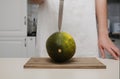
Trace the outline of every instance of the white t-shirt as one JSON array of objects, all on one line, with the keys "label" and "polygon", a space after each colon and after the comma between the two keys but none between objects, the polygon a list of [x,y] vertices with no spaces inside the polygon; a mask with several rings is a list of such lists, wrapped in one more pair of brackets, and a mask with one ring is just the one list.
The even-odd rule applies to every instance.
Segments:
[{"label": "white t-shirt", "polygon": [[[76,51],[75,56],[81,57],[86,56],[98,56],[97,33],[96,25],[95,4],[95,0],[64,0],[64,4],[63,19],[62,28],[61,30],[70,34],[71,34],[74,39],[76,43]],[[46,41],[49,36],[53,33],[57,31],[58,31],[58,18],[59,0],[45,0],[44,4],[40,5],[39,10],[38,20],[37,35],[37,48],[40,55],[41,56],[48,56],[46,49]]]}]

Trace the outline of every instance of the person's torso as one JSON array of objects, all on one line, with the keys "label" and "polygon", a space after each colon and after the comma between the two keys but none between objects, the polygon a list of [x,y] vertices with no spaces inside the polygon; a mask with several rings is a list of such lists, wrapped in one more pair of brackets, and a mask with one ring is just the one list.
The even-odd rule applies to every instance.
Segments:
[{"label": "person's torso", "polygon": [[[97,38],[97,34],[95,14],[95,0],[64,0],[64,4],[63,17],[62,29],[61,30],[68,33],[72,35],[75,40],[76,44],[76,52],[75,56],[96,56],[98,55]],[[58,18],[59,0],[46,0],[43,6],[40,6],[39,17],[38,30],[39,28],[38,37],[40,37],[39,41],[41,45],[39,45],[40,47],[40,53],[46,52],[45,43],[47,38],[53,33],[57,31],[58,31]]]}]

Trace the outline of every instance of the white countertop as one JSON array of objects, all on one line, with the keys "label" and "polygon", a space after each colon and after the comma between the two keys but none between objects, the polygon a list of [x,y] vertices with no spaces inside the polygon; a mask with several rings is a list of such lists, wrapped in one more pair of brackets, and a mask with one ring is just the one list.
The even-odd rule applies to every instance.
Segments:
[{"label": "white countertop", "polygon": [[30,58],[0,58],[0,79],[119,79],[119,61],[117,60],[107,59],[103,59],[97,58],[108,67],[106,68],[108,69],[24,69],[23,66],[29,59]]}]

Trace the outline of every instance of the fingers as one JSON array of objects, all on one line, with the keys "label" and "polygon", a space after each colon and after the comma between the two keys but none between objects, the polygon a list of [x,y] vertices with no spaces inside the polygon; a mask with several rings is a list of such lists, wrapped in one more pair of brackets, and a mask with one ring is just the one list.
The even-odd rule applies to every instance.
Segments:
[{"label": "fingers", "polygon": [[110,39],[111,38],[106,37],[108,38],[104,37],[106,38],[102,37],[99,37],[98,43],[99,45],[100,53],[103,59],[104,57],[105,59],[105,51],[103,50],[107,50],[109,54],[110,53],[113,57],[114,59],[119,60],[120,55],[120,51],[116,46]]},{"label": "fingers", "polygon": [[30,3],[32,3],[39,4],[37,3],[41,4],[45,1],[43,0],[29,0]]},{"label": "fingers", "polygon": [[114,46],[112,49],[118,56],[119,58],[120,56],[120,50]]},{"label": "fingers", "polygon": [[111,46],[107,47],[107,48],[100,46],[99,45],[100,53],[102,58],[105,58],[105,54],[104,48],[106,49],[105,50],[106,50],[112,55],[114,59],[119,60],[120,54],[120,50],[115,46]]},{"label": "fingers", "polygon": [[113,59],[119,60],[118,54],[117,56],[114,51],[111,49],[107,49],[107,51],[115,58]]},{"label": "fingers", "polygon": [[104,49],[102,47],[98,47],[100,48],[100,53],[102,58],[106,58],[105,57]]}]

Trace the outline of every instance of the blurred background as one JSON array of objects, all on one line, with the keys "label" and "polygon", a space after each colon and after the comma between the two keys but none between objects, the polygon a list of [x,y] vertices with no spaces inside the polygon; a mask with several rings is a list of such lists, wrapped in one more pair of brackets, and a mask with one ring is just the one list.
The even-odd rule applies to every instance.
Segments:
[{"label": "blurred background", "polygon": [[120,0],[108,0],[108,25],[109,35],[111,39],[118,47],[120,50]]}]

